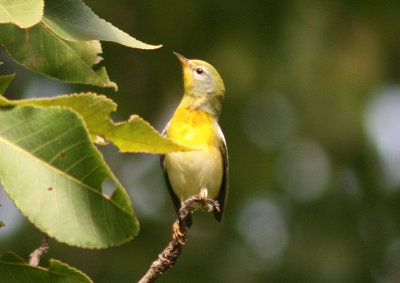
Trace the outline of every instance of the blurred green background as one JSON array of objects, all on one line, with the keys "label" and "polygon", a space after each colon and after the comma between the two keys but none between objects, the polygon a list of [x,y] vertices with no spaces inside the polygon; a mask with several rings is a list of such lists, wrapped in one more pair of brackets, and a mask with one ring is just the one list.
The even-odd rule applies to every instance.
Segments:
[{"label": "blurred green background", "polygon": [[[183,93],[181,67],[172,52],[176,51],[187,57],[206,60],[215,66],[224,80],[227,91],[220,123],[227,139],[230,157],[230,194],[223,222],[219,225],[210,214],[196,213],[186,247],[176,266],[158,281],[167,282],[400,282],[400,6],[398,1],[295,1],[220,1],[202,0],[171,1],[85,0],[87,4],[101,17],[139,39],[149,43],[165,45],[158,51],[135,50],[103,41],[104,63],[110,76],[119,86],[119,92],[88,86],[64,84],[25,70],[11,61],[1,49],[2,73],[18,72],[6,94],[8,98],[32,97],[92,90],[107,95],[120,105],[114,120],[125,120],[132,113],[138,114],[161,130],[172,114]],[[48,258],[57,258],[84,271],[96,282],[133,282],[139,279],[169,240],[175,215],[165,187],[157,156],[146,154],[120,154],[112,145],[102,148],[106,159],[129,193],[141,226],[140,235],[134,240],[120,247],[103,250],[88,250],[69,247],[51,240]],[[13,250],[25,257],[40,244],[42,236],[12,205],[0,191],[0,219],[7,225],[0,230],[0,251]]]}]

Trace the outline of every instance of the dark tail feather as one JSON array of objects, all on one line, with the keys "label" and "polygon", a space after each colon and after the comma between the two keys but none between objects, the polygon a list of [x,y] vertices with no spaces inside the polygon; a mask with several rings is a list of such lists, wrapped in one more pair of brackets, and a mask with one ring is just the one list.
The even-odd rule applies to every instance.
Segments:
[{"label": "dark tail feather", "polygon": [[215,209],[213,210],[214,216],[218,222],[221,222],[222,221],[222,217],[223,215],[222,211],[218,211]]}]

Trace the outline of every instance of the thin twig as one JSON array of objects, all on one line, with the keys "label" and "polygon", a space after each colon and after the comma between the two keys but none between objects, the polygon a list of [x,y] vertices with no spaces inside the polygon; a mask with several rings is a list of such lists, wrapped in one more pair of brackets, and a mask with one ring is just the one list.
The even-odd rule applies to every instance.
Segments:
[{"label": "thin twig", "polygon": [[197,195],[191,197],[185,201],[180,209],[178,214],[178,218],[175,222],[173,226],[174,227],[178,226],[179,228],[178,234],[173,228],[172,239],[170,242],[160,254],[159,254],[157,259],[152,263],[150,267],[146,273],[137,283],[148,283],[155,282],[159,276],[163,274],[169,269],[174,266],[181,253],[186,242],[186,235],[189,228],[187,220],[191,213],[194,209],[191,205],[196,202],[202,204],[202,206],[208,207],[214,209],[219,210],[219,205],[218,201],[209,199],[203,200]]},{"label": "thin twig", "polygon": [[42,245],[31,253],[29,257],[29,264],[34,266],[38,266],[42,257],[47,254],[48,250],[49,250],[48,239],[49,238],[47,234],[45,234],[43,239],[42,241]]}]

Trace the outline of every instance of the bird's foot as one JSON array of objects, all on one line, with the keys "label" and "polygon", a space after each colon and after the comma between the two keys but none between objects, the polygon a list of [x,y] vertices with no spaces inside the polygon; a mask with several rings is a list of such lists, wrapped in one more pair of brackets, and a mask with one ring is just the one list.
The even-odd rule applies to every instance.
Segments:
[{"label": "bird's foot", "polygon": [[213,206],[208,198],[208,189],[206,188],[202,188],[199,193],[199,201],[202,208],[203,209],[209,212],[211,212],[213,210]]},{"label": "bird's foot", "polygon": [[182,232],[179,224],[177,220],[172,226],[173,234],[173,240],[178,243],[182,245],[185,245],[185,240],[186,242],[185,236],[186,235]]},{"label": "bird's foot", "polygon": [[202,188],[199,193],[199,199],[202,203],[206,204],[208,196],[208,189],[206,188]]}]

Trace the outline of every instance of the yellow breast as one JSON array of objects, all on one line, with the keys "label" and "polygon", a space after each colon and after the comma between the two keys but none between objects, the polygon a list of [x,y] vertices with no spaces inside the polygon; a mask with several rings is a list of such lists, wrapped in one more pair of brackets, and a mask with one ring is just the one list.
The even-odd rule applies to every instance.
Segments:
[{"label": "yellow breast", "polygon": [[181,144],[194,147],[207,147],[216,143],[217,135],[214,124],[213,118],[208,114],[204,112],[195,110],[185,109],[178,109],[171,120],[169,127],[167,130],[167,136],[171,139]]},{"label": "yellow breast", "polygon": [[188,152],[178,152],[166,154],[165,159],[165,164],[168,176],[172,189],[180,200],[183,201],[191,196],[199,193],[202,188],[208,189],[208,197],[214,199],[218,196],[221,186],[223,175],[223,162],[221,153],[218,144],[218,128],[214,119],[207,113],[200,111],[185,109],[178,109],[175,113],[171,121],[167,130],[167,136],[178,143],[201,149]]}]

